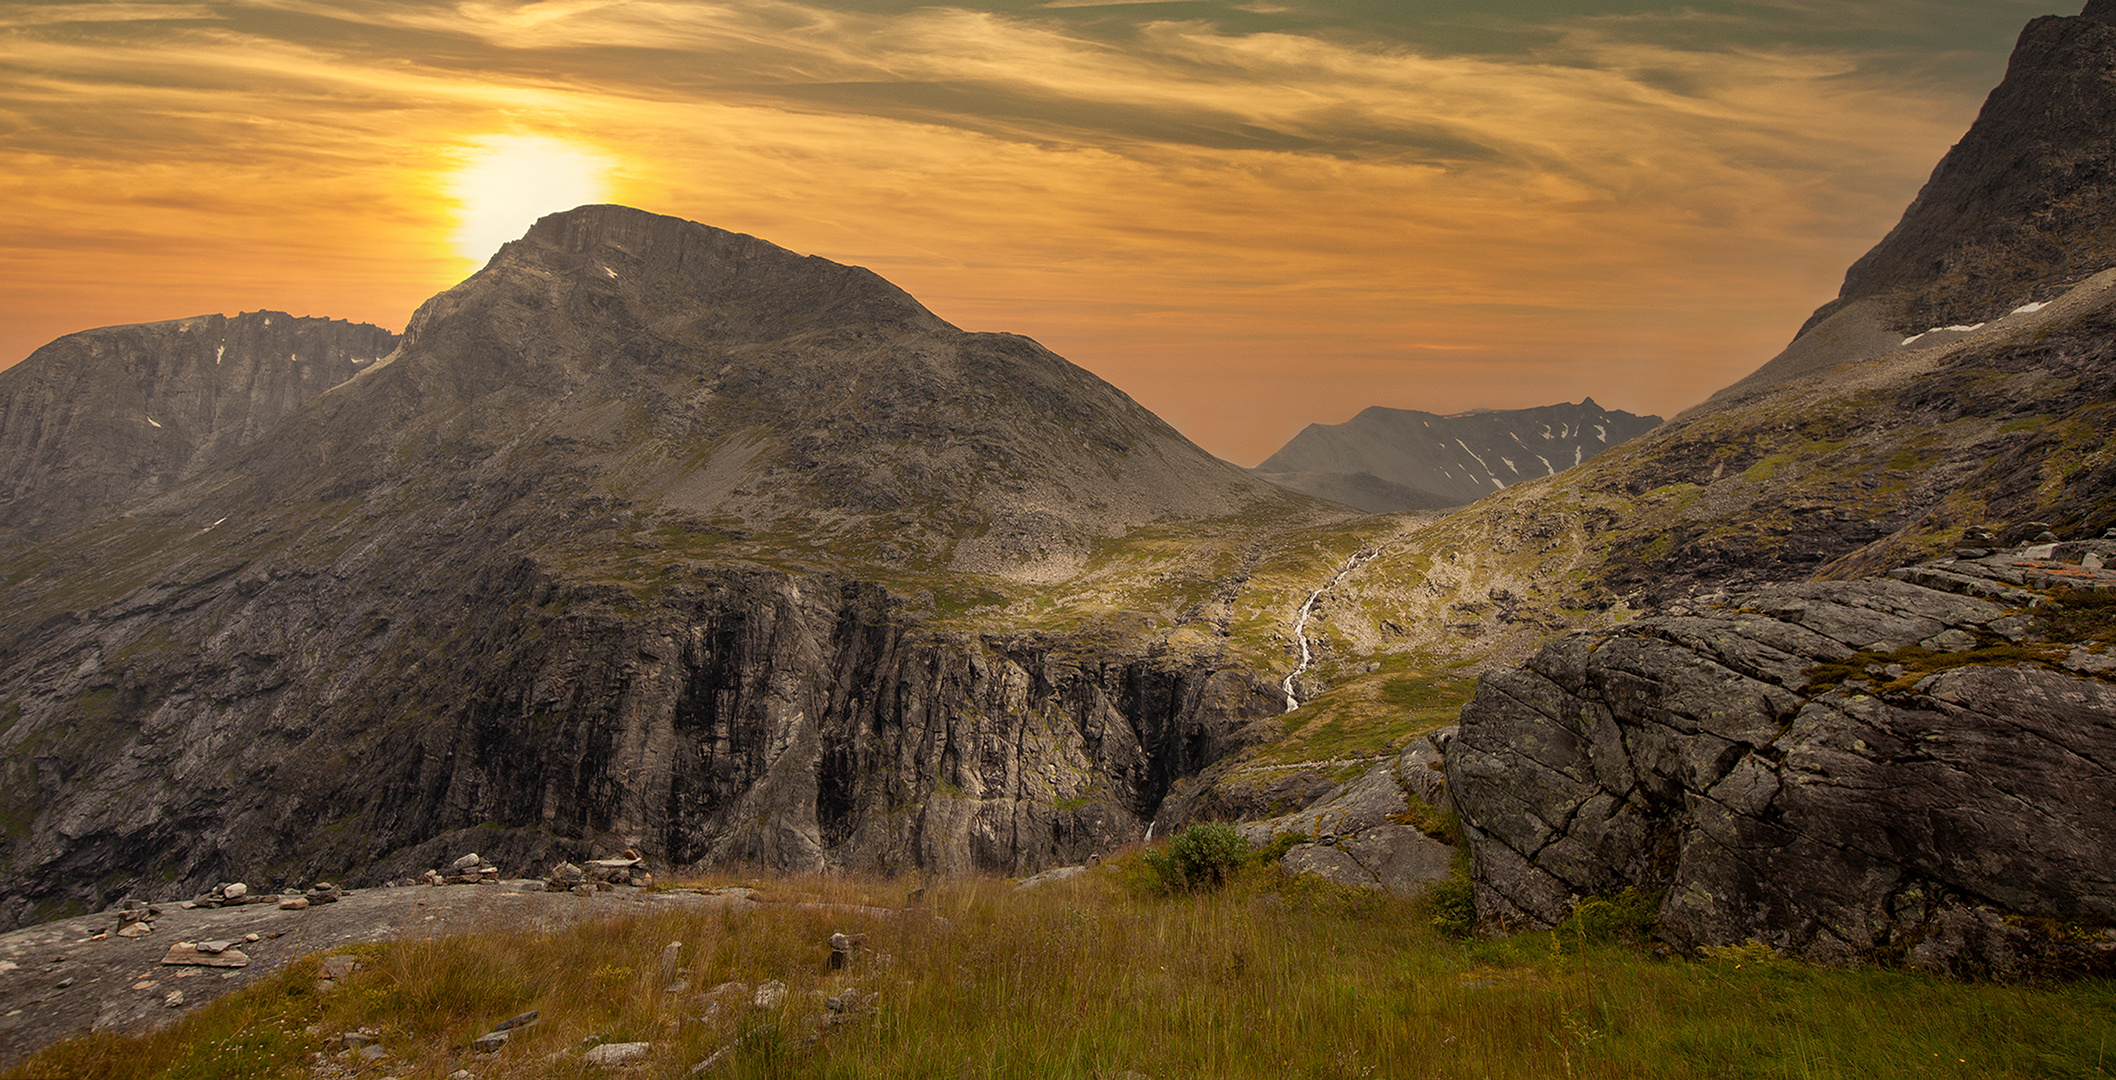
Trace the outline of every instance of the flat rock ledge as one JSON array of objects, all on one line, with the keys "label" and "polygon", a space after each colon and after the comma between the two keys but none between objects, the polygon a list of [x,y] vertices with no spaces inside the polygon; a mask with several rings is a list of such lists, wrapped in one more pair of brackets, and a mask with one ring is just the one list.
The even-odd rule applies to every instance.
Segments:
[{"label": "flat rock ledge", "polygon": [[[1580,898],[1631,887],[1662,892],[1661,933],[1681,948],[1762,941],[1787,954],[1820,961],[1892,963],[1985,978],[2116,972],[2116,687],[2100,675],[2107,642],[2038,647],[2031,607],[2049,586],[2105,587],[2116,544],[2106,541],[2003,552],[1972,551],[1872,580],[1786,585],[1727,600],[1716,610],[1645,617],[1612,631],[1574,635],[1549,645],[1524,666],[1485,676],[1447,753],[1446,778],[1473,854],[1476,910],[1490,928],[1547,927],[1563,921]],[[1918,671],[1869,658],[1927,654]]]}]

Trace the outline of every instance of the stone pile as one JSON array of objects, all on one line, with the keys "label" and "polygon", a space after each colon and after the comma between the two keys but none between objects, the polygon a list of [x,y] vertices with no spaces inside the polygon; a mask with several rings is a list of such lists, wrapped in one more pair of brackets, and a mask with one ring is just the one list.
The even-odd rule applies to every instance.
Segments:
[{"label": "stone pile", "polygon": [[174,943],[159,963],[166,966],[183,966],[237,968],[249,966],[250,958],[231,939]]},{"label": "stone pile", "polygon": [[581,866],[568,862],[558,863],[546,878],[546,888],[551,891],[569,891],[581,895],[590,895],[599,891],[609,891],[619,886],[648,887],[655,882],[645,859],[629,849],[624,855],[592,860]]},{"label": "stone pile", "polygon": [[120,902],[116,910],[118,925],[109,932],[124,938],[136,938],[152,932],[152,920],[161,914],[159,907],[134,899],[127,899]]},{"label": "stone pile", "polygon": [[184,903],[183,907],[213,909],[232,906],[274,904],[284,910],[300,910],[312,906],[336,902],[345,895],[345,890],[330,882],[318,882],[304,890],[294,889],[279,893],[253,891],[243,882],[217,884],[212,890]]},{"label": "stone pile", "polygon": [[448,870],[433,869],[425,872],[420,880],[431,886],[496,883],[499,879],[499,868],[476,853],[467,853],[454,861]]}]

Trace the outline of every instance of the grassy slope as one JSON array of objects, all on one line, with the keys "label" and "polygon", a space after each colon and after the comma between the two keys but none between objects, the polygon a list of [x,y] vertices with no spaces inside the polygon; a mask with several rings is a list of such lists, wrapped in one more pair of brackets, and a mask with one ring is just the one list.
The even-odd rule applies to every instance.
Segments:
[{"label": "grassy slope", "polygon": [[[50,1049],[6,1075],[93,1080],[305,1076],[332,1034],[364,1027],[379,1034],[392,1057],[357,1074],[435,1080],[465,1066],[482,1079],[592,1073],[574,1058],[585,1042],[651,1041],[653,1053],[626,1076],[677,1077],[730,1041],[748,1037],[711,1075],[734,1077],[1254,1077],[2100,1077],[2116,1066],[2116,986],[2095,982],[2043,987],[1973,985],[1889,971],[1819,969],[1732,949],[1717,957],[1659,960],[1618,944],[1582,940],[1577,930],[1464,943],[1438,935],[1420,905],[1251,868],[1220,894],[1161,898],[1144,894],[1134,859],[1085,878],[1023,894],[996,880],[936,884],[927,902],[948,924],[771,905],[735,914],[650,917],[547,935],[515,928],[464,939],[356,948],[366,966],[337,991],[315,993],[316,959],[203,1009],[161,1033],[130,1039],[98,1034]],[[779,897],[900,904],[911,883],[838,879],[763,882]],[[876,1016],[806,1039],[819,996],[852,986],[881,995]],[[733,980],[753,986],[779,979],[791,990],[780,1009],[755,1010],[740,992],[712,1012],[699,991]],[[467,1045],[497,1022],[532,1008],[543,1017],[495,1057]],[[825,971],[831,932],[867,933],[869,950],[847,977]],[[681,942],[683,991],[669,993],[657,959],[668,942]]]}]

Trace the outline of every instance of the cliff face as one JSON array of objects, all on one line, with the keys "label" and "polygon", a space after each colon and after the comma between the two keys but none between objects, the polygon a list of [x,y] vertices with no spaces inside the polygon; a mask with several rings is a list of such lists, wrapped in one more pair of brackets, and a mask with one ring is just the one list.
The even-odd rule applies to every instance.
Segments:
[{"label": "cliff face", "polygon": [[85,331],[56,340],[0,375],[0,542],[44,539],[172,487],[238,448],[253,443],[299,407],[392,352],[398,337],[374,326],[261,311],[229,318],[219,315]]},{"label": "cliff face", "polygon": [[138,599],[121,617],[43,626],[34,658],[10,641],[5,910],[12,924],[131,891],[186,895],[219,880],[379,879],[418,871],[465,842],[517,872],[600,845],[640,847],[667,864],[750,862],[789,868],[1020,872],[1106,850],[1139,835],[1170,784],[1241,744],[1245,724],[1278,711],[1272,687],[1241,672],[1123,657],[1071,658],[1045,642],[948,639],[907,627],[882,589],[828,576],[700,569],[644,605],[622,590],[560,581],[524,563],[489,562],[445,596],[432,578],[409,583],[431,599],[392,603],[355,595],[330,577],[283,579],[271,590],[210,582]]}]

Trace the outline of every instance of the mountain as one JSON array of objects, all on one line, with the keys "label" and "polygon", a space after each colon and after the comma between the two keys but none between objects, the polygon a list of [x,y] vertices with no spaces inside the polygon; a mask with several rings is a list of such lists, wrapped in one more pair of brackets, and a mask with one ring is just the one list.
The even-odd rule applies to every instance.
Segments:
[{"label": "mountain", "polygon": [[158,494],[258,439],[300,406],[394,351],[397,336],[370,325],[260,311],[229,318],[219,315],[86,331],[58,339],[0,375],[0,543],[46,539],[135,501]]},{"label": "mountain", "polygon": [[2116,92],[2116,6],[2096,0],[2077,17],[2038,17],[2022,31],[2003,82],[1992,92],[1967,135],[1945,155],[1893,231],[1848,270],[1839,296],[1813,313],[1785,351],[1755,373],[1712,396],[1709,409],[1790,379],[1916,343],[1930,344],[2055,297],[2116,264]]},{"label": "mountain", "polygon": [[[1343,515],[1220,463],[1114,388],[1020,336],[962,333],[874,274],[706,226],[600,205],[545,218],[477,274],[419,308],[396,349],[262,430],[136,492],[118,511],[0,560],[0,770],[0,906],[12,923],[100,904],[136,888],[176,894],[228,878],[370,881],[431,866],[432,853],[465,844],[516,869],[609,844],[644,848],[666,865],[737,859],[795,868],[1023,869],[1086,855],[1137,835],[1169,786],[1244,742],[1244,728],[1281,710],[1282,692],[1215,644],[1210,603],[1192,609],[1192,645],[1173,651],[1126,609],[1076,615],[1008,633],[966,630],[949,616],[982,602],[1049,608],[1035,582],[1113,563],[1134,534],[1177,528],[1226,537]],[[50,348],[9,374],[18,384],[67,385],[92,347]],[[72,507],[75,472],[32,475],[31,500]],[[191,414],[156,412],[172,429]]]},{"label": "mountain", "polygon": [[1553,475],[1657,426],[1661,419],[1602,409],[1590,397],[1581,402],[1518,410],[1481,410],[1447,416],[1372,406],[1341,425],[1311,424],[1251,472],[1274,483],[1374,513],[1441,508],[1466,504],[1522,480]]}]

